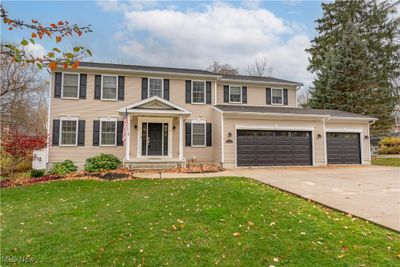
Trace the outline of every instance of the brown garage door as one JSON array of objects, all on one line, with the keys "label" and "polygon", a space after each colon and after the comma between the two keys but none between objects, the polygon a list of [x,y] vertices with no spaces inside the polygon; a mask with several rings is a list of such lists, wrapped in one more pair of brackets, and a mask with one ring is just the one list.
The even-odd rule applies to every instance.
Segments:
[{"label": "brown garage door", "polygon": [[303,165],[312,165],[312,149],[311,132],[305,131],[280,131],[258,130],[237,130],[237,166],[280,166]]},{"label": "brown garage door", "polygon": [[327,132],[327,152],[328,164],[360,164],[361,162],[360,133],[349,133]]}]

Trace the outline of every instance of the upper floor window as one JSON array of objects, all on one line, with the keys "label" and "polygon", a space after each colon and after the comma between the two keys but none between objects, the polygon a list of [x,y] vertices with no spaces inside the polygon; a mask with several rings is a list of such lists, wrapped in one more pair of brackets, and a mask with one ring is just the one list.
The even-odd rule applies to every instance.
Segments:
[{"label": "upper floor window", "polygon": [[117,76],[109,76],[103,75],[102,78],[102,84],[101,99],[104,100],[117,100]]},{"label": "upper floor window", "polygon": [[157,96],[158,96],[161,98],[163,98],[163,79],[161,79],[149,78],[149,84],[148,97]]},{"label": "upper floor window", "polygon": [[101,120],[100,131],[100,145],[105,146],[115,146],[116,144],[117,125],[117,121],[115,120]]},{"label": "upper floor window", "polygon": [[239,86],[230,86],[229,89],[229,102],[232,103],[242,103],[242,88]]},{"label": "upper floor window", "polygon": [[78,129],[78,120],[76,119],[61,119],[60,128],[60,145],[69,146],[75,146],[77,145]]},{"label": "upper floor window", "polygon": [[272,98],[271,101],[272,104],[281,105],[283,104],[283,89],[278,89],[274,88],[272,89],[271,98]]},{"label": "upper floor window", "polygon": [[63,73],[63,77],[62,96],[64,98],[78,98],[79,96],[79,74],[65,73]]},{"label": "upper floor window", "polygon": [[192,146],[197,147],[202,147],[206,145],[206,123],[204,122],[199,122],[201,121],[197,122],[192,122]]},{"label": "upper floor window", "polygon": [[193,81],[192,84],[192,103],[205,104],[206,100],[205,91],[205,82],[201,81]]}]

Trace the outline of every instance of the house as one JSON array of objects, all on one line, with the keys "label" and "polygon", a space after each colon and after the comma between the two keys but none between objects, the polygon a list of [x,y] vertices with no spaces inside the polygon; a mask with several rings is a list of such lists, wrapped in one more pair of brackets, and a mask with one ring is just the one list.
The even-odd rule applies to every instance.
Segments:
[{"label": "house", "polygon": [[[240,75],[222,75],[202,70],[83,62],[77,70],[59,68],[52,73],[49,115],[49,133],[51,140],[48,149],[48,168],[53,163],[69,159],[82,168],[86,158],[103,153],[110,153],[119,157],[127,167],[161,167],[182,165],[189,161],[221,164],[225,167],[278,166],[306,165],[311,166],[324,166],[328,164],[370,164],[369,125],[377,119],[361,115],[334,110],[303,109],[297,106],[296,93],[302,83],[269,77],[259,77]],[[127,124],[124,129],[124,116],[128,116]]]}]

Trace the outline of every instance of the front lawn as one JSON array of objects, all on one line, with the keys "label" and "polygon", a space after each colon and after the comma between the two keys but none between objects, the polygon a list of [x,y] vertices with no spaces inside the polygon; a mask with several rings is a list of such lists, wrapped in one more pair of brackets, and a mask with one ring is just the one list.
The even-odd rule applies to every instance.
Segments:
[{"label": "front lawn", "polygon": [[212,265],[233,266],[280,266],[284,265],[299,266],[399,266],[400,238],[398,234],[362,220],[352,218],[248,179],[223,177],[206,179],[138,180],[112,182],[84,181],[60,181],[1,190],[1,252],[3,263],[5,258],[14,256],[16,260],[31,258],[40,266],[81,265],[156,266],[208,266]]},{"label": "front lawn", "polygon": [[391,166],[395,166],[400,167],[400,158],[372,158],[372,165],[376,165]]}]

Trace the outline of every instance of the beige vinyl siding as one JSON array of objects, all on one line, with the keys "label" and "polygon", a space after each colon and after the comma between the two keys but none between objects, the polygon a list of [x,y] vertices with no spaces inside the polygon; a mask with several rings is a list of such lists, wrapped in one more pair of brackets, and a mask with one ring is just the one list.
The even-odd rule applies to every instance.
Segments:
[{"label": "beige vinyl siding", "polygon": [[277,85],[256,85],[241,83],[219,83],[217,90],[217,104],[230,104],[228,103],[224,103],[224,85],[228,85],[247,86],[247,103],[239,104],[233,104],[236,105],[263,106],[266,106],[266,87],[277,88],[288,88],[288,106],[292,107],[296,107],[297,104],[296,99],[297,98],[296,93],[296,87]]}]

